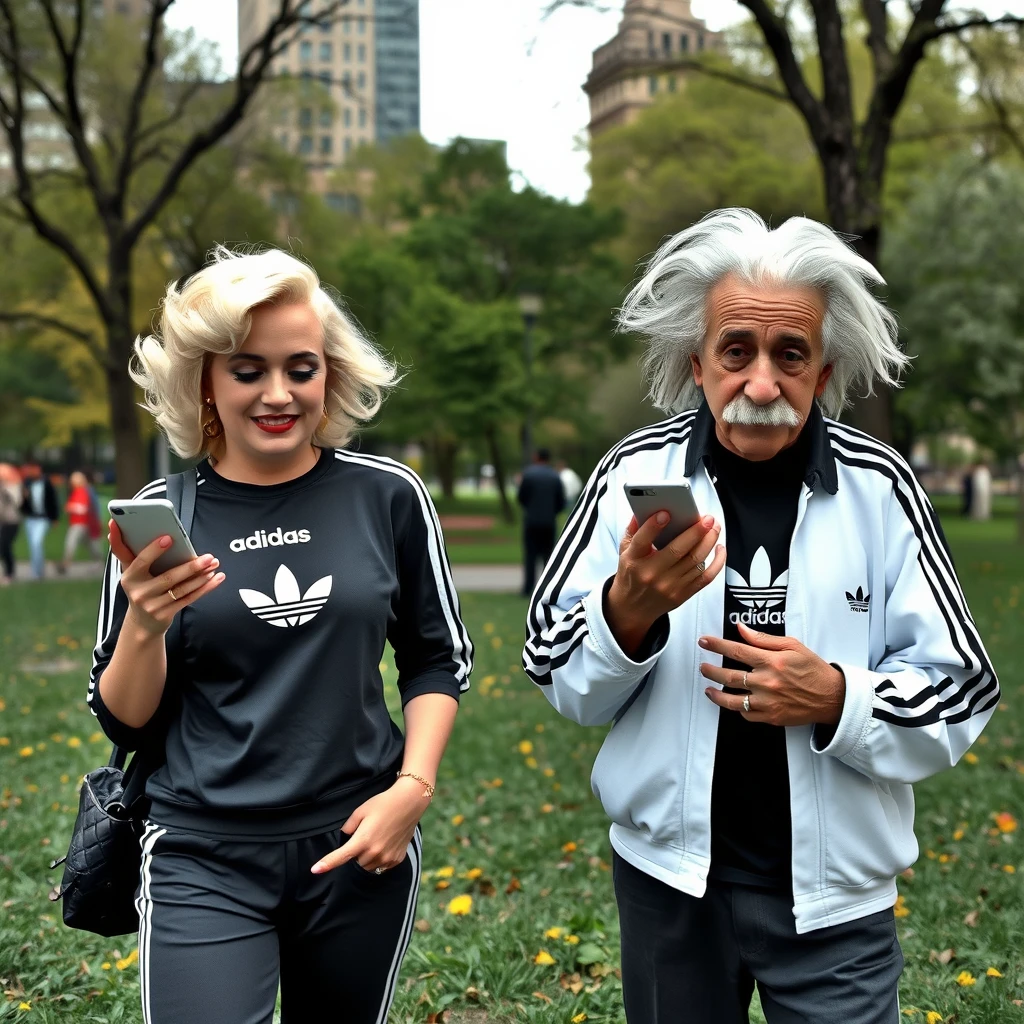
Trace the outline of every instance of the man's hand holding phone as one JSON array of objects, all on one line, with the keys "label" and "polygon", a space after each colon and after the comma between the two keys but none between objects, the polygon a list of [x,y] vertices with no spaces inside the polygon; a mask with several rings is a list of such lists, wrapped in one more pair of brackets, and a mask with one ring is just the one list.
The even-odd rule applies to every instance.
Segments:
[{"label": "man's hand holding phone", "polygon": [[617,572],[605,598],[605,618],[623,650],[630,656],[637,651],[653,624],[664,614],[679,606],[710,583],[724,567],[726,560],[725,547],[716,544],[721,531],[720,525],[709,514],[680,534],[660,550],[654,547],[654,540],[669,519],[668,511],[651,516],[641,526],[634,515],[620,543]]},{"label": "man's hand holding phone", "polygon": [[216,571],[220,561],[210,554],[202,555],[153,577],[151,570],[154,562],[174,543],[169,535],[156,538],[136,555],[127,546],[115,521],[111,519],[108,524],[110,549],[121,565],[122,571],[120,582],[129,602],[128,616],[136,627],[149,635],[160,636],[166,633],[177,613],[217,587],[225,579],[225,574]]}]

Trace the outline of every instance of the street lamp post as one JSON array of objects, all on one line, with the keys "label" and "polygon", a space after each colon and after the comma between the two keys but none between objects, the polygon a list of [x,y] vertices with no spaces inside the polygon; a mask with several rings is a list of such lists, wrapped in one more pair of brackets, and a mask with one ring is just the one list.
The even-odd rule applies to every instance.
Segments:
[{"label": "street lamp post", "polygon": [[522,435],[522,461],[524,468],[531,463],[533,453],[532,430],[532,365],[533,359],[532,336],[535,325],[543,307],[542,297],[534,293],[524,292],[519,294],[518,301],[524,324],[524,333],[523,352],[527,392]]}]

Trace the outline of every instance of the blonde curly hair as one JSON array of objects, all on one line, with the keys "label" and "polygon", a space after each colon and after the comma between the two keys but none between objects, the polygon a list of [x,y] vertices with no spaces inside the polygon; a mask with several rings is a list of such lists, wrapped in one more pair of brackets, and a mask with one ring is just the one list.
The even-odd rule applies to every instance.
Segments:
[{"label": "blonde curly hair", "polygon": [[321,324],[327,370],[325,402],[326,416],[312,438],[315,445],[340,448],[350,440],[359,422],[370,420],[380,408],[387,390],[400,379],[396,368],[377,349],[338,302],[324,290],[313,268],[278,248],[248,253],[216,246],[207,265],[182,284],[173,281],[163,297],[158,329],[154,334],[136,339],[129,375],[144,392],[142,407],[151,413],[173,449],[182,459],[221,454],[224,438],[208,438],[203,432],[202,380],[211,355],[238,352],[250,331],[252,310],[265,303],[309,303]]}]

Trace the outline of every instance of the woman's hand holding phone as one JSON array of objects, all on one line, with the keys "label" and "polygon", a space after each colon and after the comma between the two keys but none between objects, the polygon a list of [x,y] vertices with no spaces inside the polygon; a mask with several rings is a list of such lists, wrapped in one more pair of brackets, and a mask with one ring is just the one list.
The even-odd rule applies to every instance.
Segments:
[{"label": "woman's hand holding phone", "polygon": [[667,511],[649,517],[641,526],[634,515],[620,543],[618,568],[605,600],[605,618],[624,652],[631,655],[638,649],[652,626],[664,614],[679,606],[709,584],[725,566],[726,554],[724,547],[716,545],[722,527],[709,514],[659,550],[653,542],[669,519]]},{"label": "woman's hand holding phone", "polygon": [[129,615],[135,625],[151,636],[165,635],[177,613],[217,587],[225,579],[225,574],[216,571],[220,561],[207,553],[153,577],[151,566],[172,544],[171,536],[160,536],[135,555],[127,546],[115,521],[111,519],[108,524],[111,553],[120,561],[122,569],[120,582],[129,602]]}]

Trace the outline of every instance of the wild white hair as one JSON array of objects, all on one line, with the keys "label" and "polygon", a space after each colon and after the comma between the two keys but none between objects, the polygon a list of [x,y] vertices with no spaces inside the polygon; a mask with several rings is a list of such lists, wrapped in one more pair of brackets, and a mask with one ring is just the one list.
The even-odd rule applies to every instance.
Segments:
[{"label": "wild white hair", "polygon": [[618,313],[619,329],[644,336],[648,346],[642,362],[652,401],[659,408],[672,414],[699,405],[703,394],[692,378],[691,354],[700,354],[708,328],[708,293],[723,278],[730,274],[754,286],[810,286],[824,293],[825,311],[822,332],[824,363],[834,367],[820,402],[827,415],[838,417],[854,388],[872,394],[875,378],[889,386],[898,386],[898,374],[911,360],[897,348],[897,326],[894,314],[870,292],[869,284],[885,284],[881,274],[828,227],[805,217],[792,217],[773,230],[752,210],[736,208],[717,210],[665,242],[647,263],[641,280],[634,286]]},{"label": "wild white hair", "polygon": [[372,419],[383,401],[384,390],[398,381],[397,368],[386,360],[343,309],[325,291],[313,269],[293,256],[273,247],[259,252],[237,252],[217,245],[207,265],[182,284],[170,283],[163,298],[158,333],[136,340],[130,374],[146,395],[143,404],[165,433],[172,449],[181,457],[190,459],[202,454],[219,455],[224,438],[208,439],[202,431],[202,377],[212,355],[238,352],[249,333],[253,309],[267,303],[309,303],[321,324],[326,364],[326,423],[312,435],[315,445],[342,447],[351,437],[358,422]]}]

